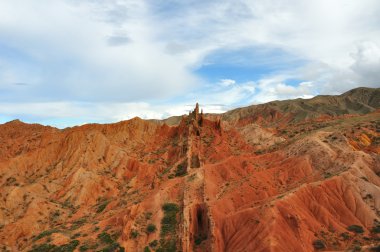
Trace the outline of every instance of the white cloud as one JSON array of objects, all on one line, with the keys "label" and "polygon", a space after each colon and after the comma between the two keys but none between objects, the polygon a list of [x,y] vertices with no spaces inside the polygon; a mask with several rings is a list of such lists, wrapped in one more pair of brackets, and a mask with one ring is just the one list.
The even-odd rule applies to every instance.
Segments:
[{"label": "white cloud", "polygon": [[226,87],[236,84],[236,81],[231,79],[221,79],[219,83],[219,85]]},{"label": "white cloud", "polygon": [[227,86],[220,85],[211,87],[202,91],[199,91],[195,93],[189,94],[194,97],[202,103],[205,104],[223,104],[226,108],[241,105],[245,105],[247,101],[255,92],[255,88],[256,84],[252,81],[239,83],[236,82]]},{"label": "white cloud", "polygon": [[[380,18],[378,14],[380,10],[380,3],[375,0],[339,0],[335,1],[323,0],[308,1],[296,0],[285,0],[255,1],[219,1],[195,2],[190,7],[186,3],[183,9],[178,10],[179,14],[164,21],[168,32],[160,35],[167,41],[174,40],[184,48],[189,48],[194,53],[198,55],[192,64],[201,64],[204,56],[224,47],[225,50],[259,45],[269,48],[278,48],[299,57],[307,62],[307,67],[299,69],[298,77],[312,74],[315,79],[306,79],[316,83],[315,88],[325,91],[330,90],[340,92],[347,89],[347,82],[351,88],[361,84],[355,82],[360,79],[362,84],[374,82],[362,71],[356,71],[358,79],[349,78],[345,77],[355,61],[351,55],[357,51],[357,46],[360,41],[367,41],[372,44],[380,44]],[[322,71],[323,75],[318,76],[316,71]],[[310,73],[310,68],[315,68],[314,73]],[[192,38],[195,33],[197,39]],[[364,66],[365,70],[370,66]]]},{"label": "white cloud", "polygon": [[[112,10],[120,4],[113,1],[106,3],[89,1],[78,4],[66,1],[45,1],[38,5],[29,1],[16,0],[16,1],[0,3],[0,39],[15,55],[9,56],[5,71],[14,72],[12,82],[25,82],[34,84],[35,93],[30,99],[37,100],[48,98],[52,100],[61,99],[83,101],[129,101],[169,97],[182,92],[188,88],[201,82],[196,76],[192,74],[185,62],[178,61],[175,56],[166,53],[158,42],[151,38],[155,32],[155,25],[149,20],[148,7],[143,1],[120,1],[124,7],[125,12],[119,13],[120,17],[115,17]],[[5,86],[9,84],[10,78],[1,78],[0,85]],[[17,97],[18,92],[13,92],[12,100],[24,100],[25,97]],[[28,71],[28,65],[25,61],[30,61],[29,65],[33,66],[38,71]],[[126,21],[119,21],[125,16]],[[20,64],[27,65],[19,68]],[[124,46],[113,46],[116,44]]]},{"label": "white cloud", "polygon": [[257,84],[257,92],[251,97],[250,102],[252,104],[256,104],[263,103],[275,100],[280,100],[300,98],[310,98],[316,95],[315,86],[314,82],[302,82],[295,86],[287,84],[284,82],[292,76],[281,75],[277,75],[270,78],[261,79]]},{"label": "white cloud", "polygon": [[356,52],[351,54],[352,58],[355,60],[351,67],[351,68],[358,77],[358,81],[361,85],[370,86],[380,86],[380,49],[379,45],[373,42],[364,42],[359,44],[357,48]]}]

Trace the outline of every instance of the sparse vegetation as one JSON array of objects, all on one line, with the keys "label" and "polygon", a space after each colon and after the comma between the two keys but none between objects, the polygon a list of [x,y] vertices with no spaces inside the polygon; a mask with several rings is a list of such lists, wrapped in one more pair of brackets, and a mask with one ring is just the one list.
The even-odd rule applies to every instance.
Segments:
[{"label": "sparse vegetation", "polygon": [[98,235],[98,238],[102,244],[106,245],[107,246],[100,250],[101,251],[103,252],[124,251],[124,248],[123,248],[114,240],[112,236],[105,231],[104,231]]},{"label": "sparse vegetation", "polygon": [[60,246],[58,250],[56,251],[59,252],[57,251],[64,252],[70,252],[74,251],[79,244],[80,242],[77,240],[72,240],[70,243]]},{"label": "sparse vegetation", "polygon": [[73,240],[66,244],[59,246],[55,246],[57,245],[47,243],[39,245],[35,247],[31,250],[28,252],[73,252],[79,244],[79,241],[77,240]]},{"label": "sparse vegetation", "polygon": [[380,233],[380,225],[379,224],[377,225],[373,227],[372,226],[371,232],[375,234],[376,234]]},{"label": "sparse vegetation", "polygon": [[103,212],[103,211],[107,206],[109,202],[108,201],[104,201],[100,203],[97,208],[96,212],[99,213]]},{"label": "sparse vegetation", "polygon": [[15,185],[16,179],[17,178],[12,177],[8,177],[6,180],[5,184],[3,185],[8,186]]},{"label": "sparse vegetation", "polygon": [[100,250],[100,252],[116,252],[116,251],[120,252],[124,252],[126,250],[117,243],[115,242],[106,247]]},{"label": "sparse vegetation", "polygon": [[349,233],[345,232],[343,233],[340,234],[340,235],[343,239],[344,240],[348,240],[350,238]]},{"label": "sparse vegetation", "polygon": [[149,243],[149,246],[152,248],[156,248],[158,244],[158,241],[157,240],[153,240],[153,241]]},{"label": "sparse vegetation", "polygon": [[139,234],[138,231],[134,230],[132,230],[130,234],[130,237],[134,239],[138,237]]},{"label": "sparse vegetation", "polygon": [[87,222],[87,219],[84,217],[83,217],[79,219],[75,221],[74,221],[71,227],[71,230],[73,230],[77,229],[82,226]]},{"label": "sparse vegetation", "polygon": [[150,248],[147,246],[144,248],[144,252],[151,252]]},{"label": "sparse vegetation", "polygon": [[77,233],[73,235],[72,234],[71,239],[75,239],[81,236],[81,234],[79,233]]},{"label": "sparse vegetation", "polygon": [[42,239],[43,237],[50,236],[51,234],[60,232],[60,230],[56,229],[52,229],[50,230],[44,231],[40,233],[40,234],[33,238],[33,241],[36,241]]},{"label": "sparse vegetation", "polygon": [[105,243],[109,244],[113,243],[113,240],[111,236],[107,232],[103,232],[98,235],[98,239],[103,243]]},{"label": "sparse vegetation", "polygon": [[257,156],[258,155],[264,154],[264,151],[262,150],[257,150],[254,152]]},{"label": "sparse vegetation", "polygon": [[175,175],[176,177],[185,176],[187,173],[187,160],[185,160],[180,164],[178,165],[176,171],[175,170]]},{"label": "sparse vegetation", "polygon": [[150,212],[146,212],[145,215],[145,219],[150,220],[152,216],[152,213]]},{"label": "sparse vegetation", "polygon": [[166,168],[162,173],[162,175],[166,174],[173,168],[170,166]]},{"label": "sparse vegetation", "polygon": [[347,231],[348,230],[355,233],[359,234],[364,233],[364,231],[363,227],[362,227],[358,225],[351,225],[347,227]]},{"label": "sparse vegetation", "polygon": [[56,246],[51,244],[45,243],[47,244],[42,244],[35,247],[28,252],[48,252],[53,251],[56,247]]},{"label": "sparse vegetation", "polygon": [[178,205],[177,205],[173,203],[165,203],[163,207],[164,212],[164,216],[161,222],[162,226],[162,231],[163,235],[166,235],[167,233],[174,232],[177,222],[177,216],[176,216],[179,210]]},{"label": "sparse vegetation", "polygon": [[67,208],[74,210],[75,208],[73,204],[71,202],[69,197],[68,200],[67,198],[63,204],[62,202],[62,207]]},{"label": "sparse vegetation", "polygon": [[146,231],[148,232],[146,233],[151,233],[155,232],[157,228],[156,227],[154,224],[149,224],[147,227]]},{"label": "sparse vegetation", "polygon": [[82,252],[86,251],[90,249],[88,245],[86,244],[84,245],[83,245],[79,247],[79,251]]},{"label": "sparse vegetation", "polygon": [[207,240],[207,234],[206,236],[198,235],[197,235],[194,240],[195,245],[197,245],[197,246],[201,244],[203,242],[201,241]]},{"label": "sparse vegetation", "polygon": [[175,252],[177,251],[176,240],[174,239],[165,240],[161,239],[160,242],[160,247],[155,251],[158,252]]},{"label": "sparse vegetation", "polygon": [[161,230],[160,234],[161,238],[160,243],[160,247],[155,251],[160,252],[173,252],[177,251],[177,240],[176,229],[178,224],[177,219],[177,215],[179,211],[179,207],[177,204],[173,203],[165,203],[162,208],[164,212],[164,216],[162,220],[161,221]]},{"label": "sparse vegetation", "polygon": [[370,194],[368,194],[363,198],[366,199],[372,199],[374,197]]},{"label": "sparse vegetation", "polygon": [[317,240],[313,241],[313,247],[318,250],[323,249],[326,247],[324,242],[321,240]]},{"label": "sparse vegetation", "polygon": [[57,211],[50,212],[49,219],[52,221],[56,220],[60,215],[60,211],[59,210],[55,210]]},{"label": "sparse vegetation", "polygon": [[324,175],[324,178],[329,178],[333,176],[330,172],[326,172]]}]

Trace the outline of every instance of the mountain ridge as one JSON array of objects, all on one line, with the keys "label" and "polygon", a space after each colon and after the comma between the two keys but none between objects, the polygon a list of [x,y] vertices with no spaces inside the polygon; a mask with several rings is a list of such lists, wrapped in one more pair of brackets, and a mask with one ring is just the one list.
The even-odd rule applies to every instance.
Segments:
[{"label": "mountain ridge", "polygon": [[[207,113],[204,115],[214,118],[221,116],[224,120],[233,120],[229,118],[233,115],[233,114],[243,110],[246,113],[250,113],[255,112],[252,110],[262,107],[271,107],[271,105],[275,105],[274,107],[279,104],[296,103],[306,103],[315,101],[319,101],[320,103],[327,102],[324,100],[332,100],[336,102],[336,99],[343,98],[355,98],[354,101],[366,98],[369,94],[370,99],[366,101],[362,102],[358,102],[357,106],[363,105],[364,111],[357,110],[347,111],[346,112],[342,109],[340,114],[349,114],[357,112],[360,114],[363,113],[368,113],[369,111],[373,111],[380,108],[380,88],[358,87],[345,92],[339,95],[318,95],[314,97],[307,99],[300,98],[284,100],[276,100],[265,103],[245,106],[229,110],[225,112],[221,113]],[[165,123],[169,125],[178,125],[184,115],[173,116],[163,119],[143,119],[137,116],[133,118],[127,120],[123,120],[118,122],[108,123],[91,123],[79,125],[76,125],[64,128],[64,129],[68,128],[79,127],[86,125],[98,125],[115,124],[137,119],[144,120],[159,123]],[[8,122],[3,123],[5,124],[14,123],[20,123],[29,124],[31,123],[26,123],[18,119],[15,119]],[[39,124],[39,125],[52,127],[57,128],[52,126]],[[278,112],[284,112],[280,108]]]}]

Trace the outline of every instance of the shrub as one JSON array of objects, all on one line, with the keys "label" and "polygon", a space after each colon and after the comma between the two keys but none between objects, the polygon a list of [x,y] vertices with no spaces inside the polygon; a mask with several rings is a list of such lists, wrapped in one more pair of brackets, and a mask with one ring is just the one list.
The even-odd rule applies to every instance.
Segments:
[{"label": "shrub", "polygon": [[144,248],[144,252],[151,252],[150,248],[147,246]]},{"label": "shrub", "polygon": [[28,252],[47,252],[51,251],[56,248],[56,246],[51,244],[49,244],[45,243],[47,244],[42,244],[37,246]]},{"label": "shrub", "polygon": [[165,203],[162,208],[165,212],[174,211],[176,211],[176,213],[179,209],[178,205],[174,203]]},{"label": "shrub", "polygon": [[99,239],[102,243],[111,244],[114,242],[111,236],[106,232],[103,232],[99,234],[98,237]]},{"label": "shrub", "polygon": [[153,214],[150,212],[146,212],[145,214],[145,218],[148,220],[150,220]]},{"label": "shrub", "polygon": [[79,244],[79,241],[77,240],[72,240],[70,243],[60,246],[59,249],[58,249],[54,251],[65,252],[73,252]]},{"label": "shrub", "polygon": [[257,150],[254,152],[256,155],[260,155],[264,153],[264,151],[262,150]]},{"label": "shrub", "polygon": [[138,237],[139,234],[138,233],[136,230],[132,230],[130,234],[130,237],[134,239]]},{"label": "shrub", "polygon": [[104,248],[101,250],[99,251],[104,252],[116,252],[116,251],[120,252],[124,252],[126,250],[117,243],[115,242],[111,244],[105,248]]},{"label": "shrub", "polygon": [[177,252],[176,240],[174,239],[165,240],[161,239],[160,242],[160,247],[155,251],[158,252]]},{"label": "shrub", "polygon": [[79,241],[77,240],[72,240],[70,243],[59,246],[58,246],[51,244],[42,244],[32,249],[30,252],[73,252],[79,244]]},{"label": "shrub", "polygon": [[207,235],[205,236],[197,235],[194,240],[195,245],[200,245],[203,241],[207,239]]},{"label": "shrub", "polygon": [[156,227],[154,224],[149,224],[147,227],[147,231],[148,233],[152,233],[156,231],[157,228]]},{"label": "shrub", "polygon": [[101,203],[97,208],[96,212],[99,213],[100,213],[105,209],[109,202],[107,201],[105,201]]},{"label": "shrub", "polygon": [[348,233],[346,232],[342,233],[340,235],[343,239],[344,240],[348,240],[350,237]]},{"label": "shrub", "polygon": [[176,227],[177,223],[177,211],[169,211],[165,212],[164,216],[161,221],[161,235],[164,236],[169,233],[171,233],[175,232]]},{"label": "shrub", "polygon": [[324,178],[329,178],[333,176],[330,172],[328,172],[324,174]]},{"label": "shrub", "polygon": [[33,241],[36,241],[43,238],[43,237],[50,236],[51,234],[60,232],[59,230],[55,229],[50,229],[52,230],[47,230],[42,232],[34,238],[33,237]]},{"label": "shrub", "polygon": [[77,233],[75,234],[70,237],[71,239],[75,239],[81,236],[81,234],[79,233]]},{"label": "shrub", "polygon": [[187,173],[187,160],[184,161],[180,164],[177,166],[176,172],[175,170],[175,175],[176,177],[185,176]]},{"label": "shrub", "polygon": [[79,251],[82,252],[89,250],[89,249],[88,245],[83,245],[79,247]]},{"label": "shrub", "polygon": [[375,225],[377,226],[372,227],[371,232],[375,234],[376,234],[380,233],[380,225]]},{"label": "shrub", "polygon": [[59,210],[55,210],[57,211],[50,212],[49,218],[51,218],[49,219],[53,221],[56,220],[60,215],[60,211]]},{"label": "shrub", "polygon": [[150,241],[149,245],[152,249],[153,248],[157,247],[158,243],[158,242],[159,241],[155,240],[151,242]]},{"label": "shrub", "polygon": [[85,224],[87,221],[85,217],[83,217],[79,219],[75,221],[74,221],[70,229],[73,230],[77,229]]},{"label": "shrub", "polygon": [[360,233],[364,233],[364,231],[363,227],[362,227],[358,225],[351,225],[347,227],[347,231],[348,230],[352,232],[354,232],[358,234]]},{"label": "shrub", "polygon": [[324,242],[321,240],[315,240],[314,242],[313,240],[313,245],[315,249],[319,250],[320,249],[324,249],[326,247]]}]

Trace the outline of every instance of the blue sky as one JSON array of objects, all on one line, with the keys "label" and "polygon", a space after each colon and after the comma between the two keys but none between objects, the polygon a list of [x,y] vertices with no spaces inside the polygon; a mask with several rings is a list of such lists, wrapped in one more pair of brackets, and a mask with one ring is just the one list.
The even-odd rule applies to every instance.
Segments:
[{"label": "blue sky", "polygon": [[0,123],[18,118],[24,121],[53,125],[61,128],[91,122],[114,122],[138,116],[144,118],[160,118],[187,113],[197,101],[206,112],[223,112],[232,108],[282,99],[307,98],[320,94],[338,94],[358,86],[379,87],[380,71],[380,3],[376,0],[245,0],[178,1],[172,0],[87,0],[79,1],[67,0],[47,1],[14,0],[0,2]]}]

